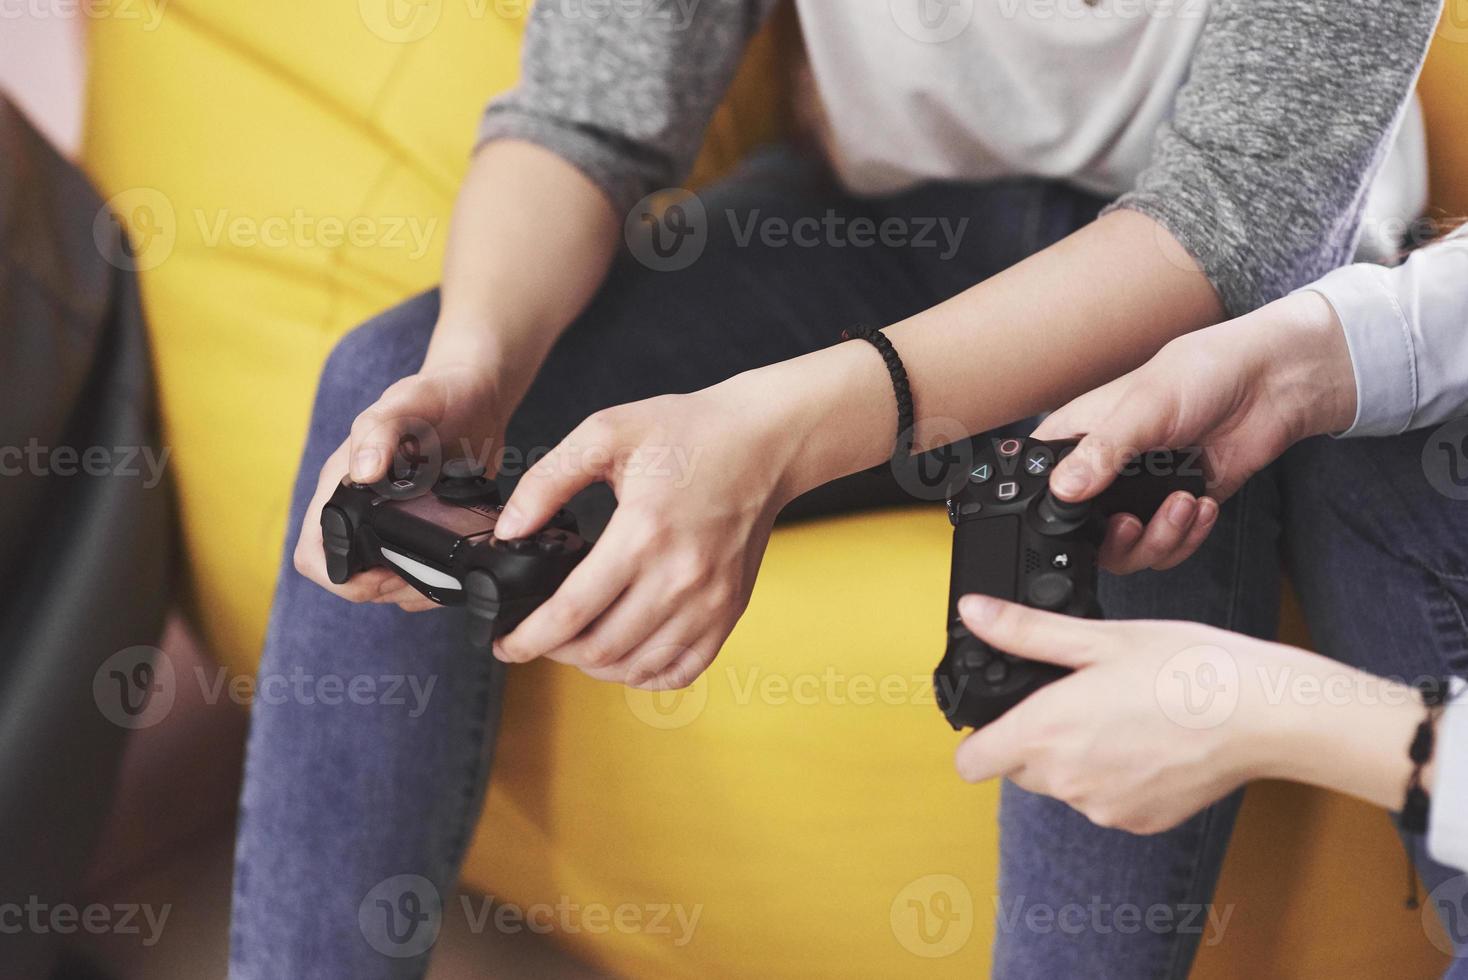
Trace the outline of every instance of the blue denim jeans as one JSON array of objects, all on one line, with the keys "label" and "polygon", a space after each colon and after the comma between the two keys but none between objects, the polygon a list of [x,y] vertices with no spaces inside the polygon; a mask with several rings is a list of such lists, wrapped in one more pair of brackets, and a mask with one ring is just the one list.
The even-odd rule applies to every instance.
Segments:
[{"label": "blue denim jeans", "polygon": [[[1172,572],[1102,578],[1102,601],[1111,619],[1193,619],[1256,636],[1274,634],[1281,569],[1287,570],[1300,598],[1316,650],[1371,673],[1406,680],[1468,672],[1468,505],[1439,493],[1424,476],[1423,449],[1431,434],[1421,431],[1390,439],[1334,440],[1322,437],[1299,444],[1227,503],[1207,546]],[[1006,784],[1002,792],[999,918],[994,958],[995,977],[1185,978],[1201,936],[1220,937],[1210,915],[1224,922],[1229,910],[1212,908],[1211,899],[1242,793],[1236,793],[1171,831],[1147,837],[1098,828],[1065,805]],[[1422,857],[1417,866],[1428,890],[1464,875]],[[1468,935],[1459,935],[1450,978],[1468,978]],[[1155,926],[1122,925],[1121,906],[1154,916]],[[1395,878],[1381,888],[1404,889]],[[1259,964],[1259,974],[1270,975],[1270,964]],[[1278,915],[1288,911],[1282,895]]]},{"label": "blue denim jeans", "polygon": [[[235,980],[289,977],[363,980],[421,976],[484,795],[506,672],[495,660],[468,650],[458,612],[406,615],[393,608],[349,605],[296,575],[287,545],[257,687],[236,852],[231,968]],[[1092,221],[1103,201],[1041,181],[930,185],[881,200],[854,200],[784,153],[776,152],[702,195],[711,220],[702,258],[680,271],[654,271],[627,254],[618,259],[603,290],[557,345],[509,427],[508,443],[526,452],[551,445],[596,409],[658,394],[697,389],[744,370],[827,346],[851,323],[889,323],[934,305]],[[1208,902],[1238,801],[1230,800],[1169,834],[1143,838],[1096,828],[1060,804],[1007,787],[1004,795],[1001,906],[1089,902],[1092,895],[1144,906]],[[1206,551],[1177,573],[1106,582],[1104,597],[1113,615],[1191,618],[1267,636],[1275,629],[1281,516],[1289,498],[1272,472],[1228,506]],[[419,367],[437,314],[437,295],[431,292],[369,322],[341,341],[324,369],[292,505],[289,535],[297,532],[321,466],[359,413],[389,384]],[[1199,939],[1192,933],[1045,935],[1003,929],[1001,923],[994,967],[998,976],[1181,976]],[[752,215],[760,222],[898,220],[909,233],[907,242],[789,244],[741,233]],[[792,506],[802,516],[910,501],[885,468],[835,483]],[[1400,645],[1426,665],[1452,641],[1461,667],[1465,643],[1446,611],[1463,601],[1461,547],[1438,580],[1436,616],[1392,624],[1398,630],[1437,628],[1437,644]],[[614,504],[605,488],[591,488],[572,505],[594,534]],[[1311,609],[1347,609],[1360,600],[1336,594],[1351,583],[1322,576]],[[968,221],[953,248],[930,226],[933,248],[917,244],[924,226]],[[1340,651],[1368,667],[1391,670],[1379,645]],[[1319,534],[1336,534],[1321,510],[1289,516]],[[1318,567],[1342,569],[1375,555],[1361,546]],[[1418,572],[1400,579],[1401,596],[1420,597],[1427,580]],[[1327,444],[1308,449],[1326,456],[1356,449]],[[347,692],[321,697],[323,677]],[[1392,587],[1378,576],[1375,608]]]}]

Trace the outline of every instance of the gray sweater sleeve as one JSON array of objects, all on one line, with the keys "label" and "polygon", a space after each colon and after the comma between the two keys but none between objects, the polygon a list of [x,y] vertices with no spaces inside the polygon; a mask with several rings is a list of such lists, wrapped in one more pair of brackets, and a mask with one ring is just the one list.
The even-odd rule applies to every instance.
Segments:
[{"label": "gray sweater sleeve", "polygon": [[1396,0],[1362,3],[1319,3],[1312,0],[1216,0],[1186,81],[1177,98],[1172,122],[1161,131],[1152,159],[1133,189],[1113,205],[1143,212],[1166,227],[1199,262],[1231,316],[1241,315],[1306,284],[1351,259],[1370,181],[1387,153],[1395,127],[1418,74],[1440,9],[1439,0]]},{"label": "gray sweater sleeve", "polygon": [[687,175],[702,145],[706,127],[730,83],[748,43],[778,0],[672,0],[663,3],[609,4],[599,16],[552,2],[534,4],[524,40],[520,85],[489,105],[479,131],[479,143],[498,138],[516,138],[540,144],[578,167],[605,192],[619,214],[625,214],[647,193],[678,184]]}]

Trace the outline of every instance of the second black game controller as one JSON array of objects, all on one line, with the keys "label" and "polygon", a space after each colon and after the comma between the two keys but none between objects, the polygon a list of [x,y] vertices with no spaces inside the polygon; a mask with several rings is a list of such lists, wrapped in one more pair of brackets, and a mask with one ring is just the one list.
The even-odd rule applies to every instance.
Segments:
[{"label": "second black game controller", "polygon": [[538,534],[522,539],[502,541],[493,534],[502,507],[496,485],[485,476],[485,468],[473,460],[447,461],[430,491],[409,478],[372,486],[343,482],[323,509],[321,519],[328,578],[341,585],[368,568],[389,568],[434,602],[468,609],[470,644],[482,650],[510,631],[550,597],[592,546],[578,534],[575,518],[562,510]]},{"label": "second black game controller", "polygon": [[1108,516],[1128,512],[1147,522],[1171,494],[1182,490],[1201,497],[1206,488],[1201,449],[1156,451],[1136,457],[1108,489],[1092,501],[1068,504],[1049,490],[1050,472],[1078,443],[995,438],[977,447],[970,474],[947,504],[954,532],[945,654],[934,675],[938,706],[955,729],[984,727],[1036,690],[1069,672],[1059,666],[1017,658],[974,637],[960,620],[956,604],[963,595],[980,593],[1067,615],[1102,619],[1103,613],[1097,597],[1097,556]]}]

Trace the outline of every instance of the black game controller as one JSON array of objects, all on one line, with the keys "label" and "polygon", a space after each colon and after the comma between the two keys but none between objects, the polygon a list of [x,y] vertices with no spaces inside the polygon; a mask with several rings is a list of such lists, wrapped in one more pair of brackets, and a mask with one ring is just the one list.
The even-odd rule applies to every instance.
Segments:
[{"label": "black game controller", "polygon": [[592,546],[578,534],[575,517],[563,510],[533,537],[503,542],[492,534],[502,507],[495,484],[485,476],[485,467],[472,460],[449,460],[429,493],[414,479],[393,480],[379,487],[343,482],[323,509],[321,518],[328,575],[332,583],[341,584],[370,567],[389,567],[429,599],[442,605],[466,605],[469,616],[469,641],[477,648],[486,648],[517,625],[552,595]]},{"label": "black game controller", "polygon": [[970,474],[948,503],[949,517],[955,527],[950,584],[947,649],[934,677],[938,705],[954,729],[984,727],[1039,688],[1069,673],[1065,668],[1019,658],[995,649],[972,635],[958,618],[957,603],[964,594],[981,593],[1041,609],[1087,618],[1104,617],[1097,596],[1097,553],[1104,536],[1106,517],[1127,512],[1149,521],[1169,495],[1182,490],[1200,497],[1206,489],[1202,450],[1154,451],[1134,459],[1112,485],[1094,500],[1077,504],[1064,502],[1049,492],[1049,477],[1054,465],[1077,445],[1075,441],[1049,442],[1013,438],[992,440],[977,447]]}]

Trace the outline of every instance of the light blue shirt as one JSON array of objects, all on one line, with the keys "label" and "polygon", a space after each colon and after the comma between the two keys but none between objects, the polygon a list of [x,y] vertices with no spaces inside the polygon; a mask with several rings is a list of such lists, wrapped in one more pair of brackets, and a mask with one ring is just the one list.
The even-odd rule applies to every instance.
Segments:
[{"label": "light blue shirt", "polygon": [[1439,721],[1435,742],[1435,784],[1432,791],[1428,833],[1428,849],[1434,861],[1468,871],[1468,696],[1464,693],[1465,683],[1455,677],[1452,688],[1452,699]]},{"label": "light blue shirt", "polygon": [[1467,226],[1449,238],[1415,252],[1407,261],[1393,268],[1364,264],[1344,266],[1306,288],[1320,293],[1330,302],[1345,329],[1358,392],[1357,416],[1344,436],[1389,436],[1468,415],[1468,230]]}]

